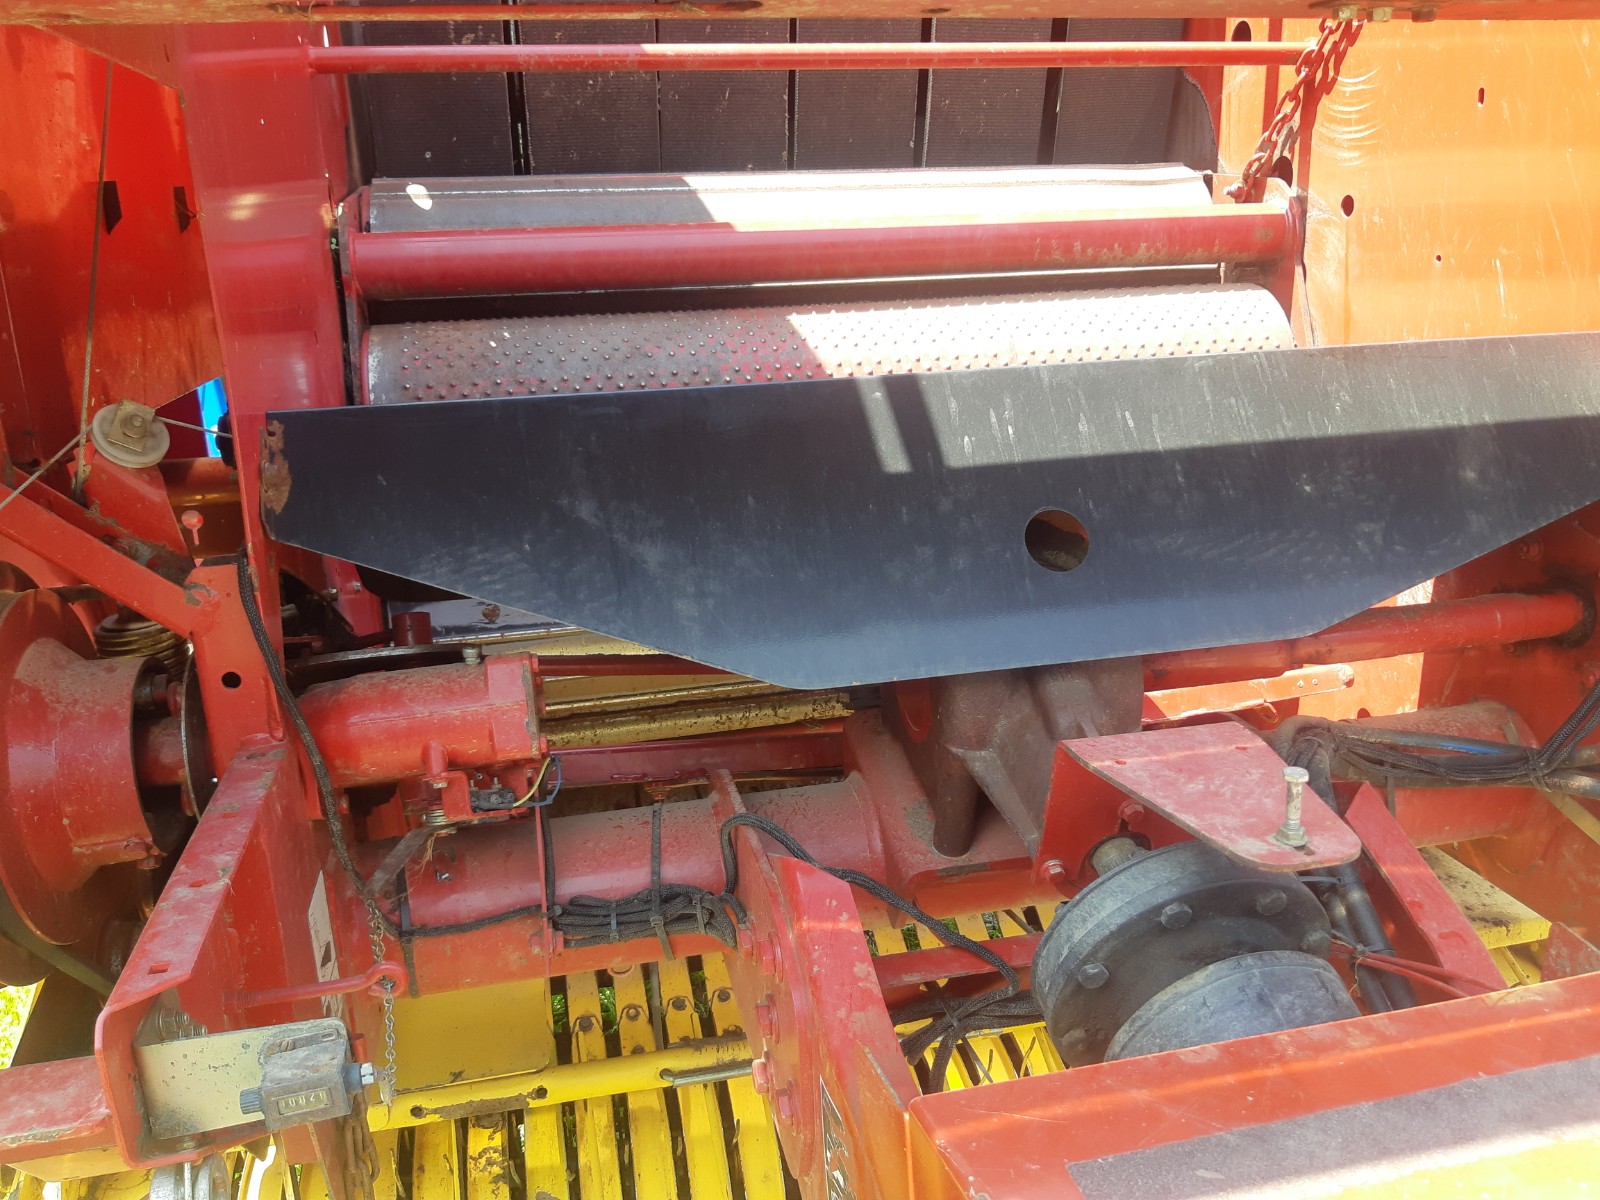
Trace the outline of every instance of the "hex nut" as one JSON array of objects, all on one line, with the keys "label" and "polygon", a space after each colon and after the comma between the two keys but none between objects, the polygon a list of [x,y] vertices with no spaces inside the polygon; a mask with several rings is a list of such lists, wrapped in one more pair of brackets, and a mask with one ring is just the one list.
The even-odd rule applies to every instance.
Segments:
[{"label": "hex nut", "polygon": [[1174,902],[1163,908],[1159,916],[1160,924],[1165,928],[1171,930],[1179,929],[1189,924],[1193,916],[1192,908],[1188,904],[1181,902]]},{"label": "hex nut", "polygon": [[1287,905],[1287,895],[1281,890],[1274,889],[1263,893],[1256,898],[1255,905],[1256,911],[1262,916],[1273,916],[1283,911]]},{"label": "hex nut", "polygon": [[1094,989],[1102,986],[1109,980],[1109,973],[1106,967],[1100,963],[1091,962],[1084,965],[1078,970],[1076,977],[1078,984],[1087,989]]}]

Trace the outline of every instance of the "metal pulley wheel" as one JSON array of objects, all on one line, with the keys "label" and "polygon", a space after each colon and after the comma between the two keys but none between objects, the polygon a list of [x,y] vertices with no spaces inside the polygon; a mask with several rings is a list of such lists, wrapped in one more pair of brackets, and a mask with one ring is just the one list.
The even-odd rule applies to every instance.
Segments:
[{"label": "metal pulley wheel", "polygon": [[1072,1067],[1104,1060],[1123,1026],[1159,994],[1205,968],[1242,956],[1275,951],[1293,951],[1324,957],[1331,946],[1330,921],[1318,900],[1297,877],[1239,863],[1203,841],[1185,841],[1138,856],[1095,880],[1067,905],[1042,938],[1033,962],[1032,981],[1051,1037]]}]

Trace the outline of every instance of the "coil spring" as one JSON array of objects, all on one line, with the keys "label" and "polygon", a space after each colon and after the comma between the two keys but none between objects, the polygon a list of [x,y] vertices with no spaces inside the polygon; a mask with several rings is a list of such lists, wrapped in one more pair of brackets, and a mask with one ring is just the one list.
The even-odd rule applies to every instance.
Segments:
[{"label": "coil spring", "polygon": [[186,662],[189,650],[187,642],[177,634],[156,623],[127,610],[122,610],[100,623],[93,634],[96,648],[100,658],[155,658],[171,677],[178,678]]}]

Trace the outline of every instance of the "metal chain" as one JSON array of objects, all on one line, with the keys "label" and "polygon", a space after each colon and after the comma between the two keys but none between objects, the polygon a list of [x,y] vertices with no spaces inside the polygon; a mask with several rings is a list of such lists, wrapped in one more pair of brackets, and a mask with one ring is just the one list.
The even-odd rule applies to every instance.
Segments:
[{"label": "metal chain", "polygon": [[[378,1074],[380,1099],[385,1106],[393,1105],[396,1093],[397,1060],[394,1012],[394,980],[385,977],[382,982],[382,997],[381,1002],[384,1039],[384,1063]],[[384,961],[384,924],[376,904],[368,901],[370,944],[375,964]]]},{"label": "metal chain", "polygon": [[1245,165],[1237,182],[1227,188],[1224,193],[1236,202],[1249,202],[1259,197],[1261,187],[1273,164],[1292,147],[1299,133],[1301,115],[1306,99],[1314,88],[1324,88],[1334,80],[1343,57],[1357,38],[1365,22],[1327,17],[1320,22],[1318,39],[1303,51],[1295,65],[1295,78],[1283,94],[1272,119],[1263,133],[1252,156]]}]

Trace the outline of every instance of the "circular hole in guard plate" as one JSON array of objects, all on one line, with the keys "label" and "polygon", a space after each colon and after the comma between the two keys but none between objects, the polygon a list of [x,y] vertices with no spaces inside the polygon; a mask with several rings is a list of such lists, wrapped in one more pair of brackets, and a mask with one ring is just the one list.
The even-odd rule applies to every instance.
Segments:
[{"label": "circular hole in guard plate", "polygon": [[231,671],[227,671],[222,674],[220,681],[225,688],[230,689],[236,689],[240,687],[242,683],[242,678],[238,673]]},{"label": "circular hole in guard plate", "polygon": [[1054,572],[1066,572],[1075,569],[1085,561],[1089,547],[1087,530],[1081,521],[1064,509],[1048,508],[1037,512],[1028,522],[1024,531],[1025,544],[1030,557],[1039,565]]}]

